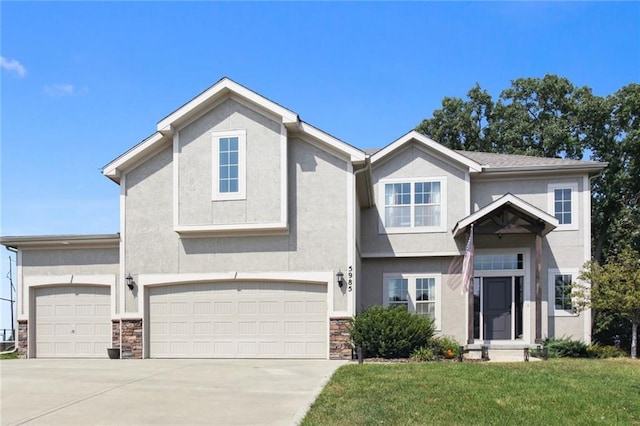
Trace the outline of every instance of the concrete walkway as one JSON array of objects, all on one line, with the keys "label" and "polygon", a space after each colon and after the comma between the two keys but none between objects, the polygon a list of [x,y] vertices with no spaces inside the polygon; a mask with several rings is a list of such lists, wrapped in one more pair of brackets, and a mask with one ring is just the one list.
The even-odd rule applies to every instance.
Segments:
[{"label": "concrete walkway", "polygon": [[58,360],[0,360],[1,391],[0,424],[5,425],[160,425],[290,425],[299,422],[335,370],[346,362],[314,360]]}]

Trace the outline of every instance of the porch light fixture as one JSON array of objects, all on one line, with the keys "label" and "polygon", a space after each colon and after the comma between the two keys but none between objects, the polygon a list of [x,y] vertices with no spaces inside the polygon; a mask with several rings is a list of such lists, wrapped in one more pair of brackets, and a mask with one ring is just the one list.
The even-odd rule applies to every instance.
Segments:
[{"label": "porch light fixture", "polygon": [[133,290],[134,286],[134,281],[132,276],[130,275],[132,274],[127,274],[126,279],[125,277],[126,283],[127,285],[130,290]]},{"label": "porch light fixture", "polygon": [[336,275],[337,279],[338,285],[340,288],[343,287],[344,283],[344,274],[339,270]]}]

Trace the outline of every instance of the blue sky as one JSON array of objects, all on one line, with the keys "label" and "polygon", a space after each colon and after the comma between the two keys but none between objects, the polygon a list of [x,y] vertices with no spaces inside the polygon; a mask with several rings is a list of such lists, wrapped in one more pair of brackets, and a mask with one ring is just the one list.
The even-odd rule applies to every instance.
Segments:
[{"label": "blue sky", "polygon": [[[640,3],[518,2],[387,3],[375,2],[329,3],[89,2],[1,2],[1,162],[0,235],[111,233],[118,231],[118,186],[100,174],[101,167],[152,133],[158,121],[225,75],[298,113],[302,119],[359,148],[381,147],[401,136],[438,108],[444,96],[463,96],[477,82],[495,97],[517,77],[541,77],[550,72],[569,78],[575,85],[587,85],[600,95],[610,94],[630,82],[640,82]],[[8,252],[2,250],[2,297],[8,297]],[[8,327],[8,304],[2,302],[2,327]]]}]

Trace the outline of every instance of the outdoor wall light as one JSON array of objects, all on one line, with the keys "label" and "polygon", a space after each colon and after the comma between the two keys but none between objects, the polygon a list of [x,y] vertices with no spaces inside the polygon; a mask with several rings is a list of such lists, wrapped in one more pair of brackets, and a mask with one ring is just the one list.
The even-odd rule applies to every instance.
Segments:
[{"label": "outdoor wall light", "polygon": [[133,290],[134,286],[134,281],[132,276],[130,275],[132,274],[127,274],[126,279],[125,277],[126,283],[127,285],[130,290]]},{"label": "outdoor wall light", "polygon": [[344,274],[339,270],[336,275],[337,279],[338,285],[340,288],[343,287],[344,283],[344,278],[343,280]]}]

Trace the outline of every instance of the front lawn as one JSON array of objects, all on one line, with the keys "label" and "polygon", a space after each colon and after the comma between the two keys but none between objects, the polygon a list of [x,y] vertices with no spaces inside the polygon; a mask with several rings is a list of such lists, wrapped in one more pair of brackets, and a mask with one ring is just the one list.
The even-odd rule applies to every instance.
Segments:
[{"label": "front lawn", "polygon": [[304,419],[302,425],[359,425],[390,424],[394,425],[455,424],[529,424],[533,425],[604,424],[640,424],[640,362],[627,359],[559,359],[542,362],[520,363],[445,363],[348,365],[337,370]]}]

